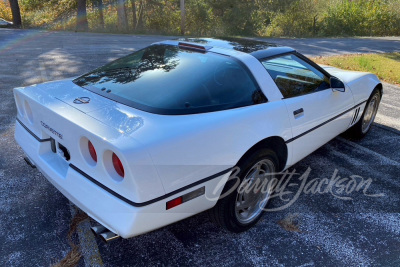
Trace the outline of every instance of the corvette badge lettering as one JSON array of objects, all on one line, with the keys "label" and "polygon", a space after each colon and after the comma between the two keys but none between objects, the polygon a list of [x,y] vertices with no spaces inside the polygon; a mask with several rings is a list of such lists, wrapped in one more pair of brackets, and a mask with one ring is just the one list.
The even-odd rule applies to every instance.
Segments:
[{"label": "corvette badge lettering", "polygon": [[63,139],[63,135],[58,132],[52,128],[42,121],[40,122],[43,127],[48,130],[53,134],[61,139]]}]

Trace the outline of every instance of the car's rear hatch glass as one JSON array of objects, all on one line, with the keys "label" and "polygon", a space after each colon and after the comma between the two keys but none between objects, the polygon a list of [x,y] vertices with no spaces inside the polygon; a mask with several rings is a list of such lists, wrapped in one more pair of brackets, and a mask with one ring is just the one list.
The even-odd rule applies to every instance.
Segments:
[{"label": "car's rear hatch glass", "polygon": [[177,46],[157,44],[138,51],[123,58],[119,59],[80,77],[74,80],[76,84],[96,93],[126,105],[149,112],[160,114],[189,114],[221,110],[239,107],[265,102],[265,99],[249,70],[240,62],[230,57],[210,52],[201,52],[182,49]]}]

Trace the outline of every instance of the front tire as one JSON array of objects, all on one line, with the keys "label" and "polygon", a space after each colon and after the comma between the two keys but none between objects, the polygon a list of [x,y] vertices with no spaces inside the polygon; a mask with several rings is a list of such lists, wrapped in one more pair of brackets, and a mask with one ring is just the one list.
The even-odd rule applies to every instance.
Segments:
[{"label": "front tire", "polygon": [[[278,158],[275,152],[269,149],[259,149],[239,162],[238,169],[234,169],[233,174],[236,178],[230,178],[226,184],[222,193],[221,197],[214,208],[209,211],[211,219],[221,226],[230,231],[238,233],[247,230],[256,224],[262,216],[269,200],[272,189],[265,186],[261,187],[262,182],[267,184],[272,175],[279,170]],[[257,180],[259,186],[256,185]]]},{"label": "front tire", "polygon": [[381,99],[381,95],[380,91],[376,88],[375,88],[366,104],[364,111],[359,121],[348,130],[349,137],[353,138],[354,139],[362,139],[370,130],[373,122],[377,113],[379,105]]}]

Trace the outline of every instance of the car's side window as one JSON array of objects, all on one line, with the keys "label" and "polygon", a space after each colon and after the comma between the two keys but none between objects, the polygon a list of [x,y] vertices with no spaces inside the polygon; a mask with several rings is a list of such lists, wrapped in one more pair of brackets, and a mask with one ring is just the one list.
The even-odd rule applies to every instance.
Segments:
[{"label": "car's side window", "polygon": [[327,77],[321,72],[300,58],[293,54],[289,54],[283,56],[262,60],[261,62],[273,79],[284,97],[287,98],[298,96],[329,88],[329,78]]}]

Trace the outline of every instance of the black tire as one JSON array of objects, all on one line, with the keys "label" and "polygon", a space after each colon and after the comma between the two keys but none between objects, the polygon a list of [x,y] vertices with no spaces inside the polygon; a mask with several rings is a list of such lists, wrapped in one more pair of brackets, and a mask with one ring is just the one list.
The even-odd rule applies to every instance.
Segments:
[{"label": "black tire", "polygon": [[[269,149],[259,149],[242,159],[237,165],[238,169],[235,168],[231,177],[226,184],[222,192],[221,197],[218,201],[215,207],[209,210],[210,218],[215,222],[224,228],[232,232],[239,233],[247,230],[256,224],[262,216],[264,212],[263,208],[264,208],[269,204],[268,197],[263,195],[261,191],[255,194],[251,194],[251,198],[255,197],[261,199],[259,206],[258,203],[252,206],[255,210],[251,220],[244,222],[244,215],[240,214],[236,205],[238,200],[241,196],[238,189],[239,181],[240,185],[246,177],[249,179],[249,172],[258,164],[267,164],[270,169],[274,168],[273,172],[277,172],[279,169],[279,161],[275,152]],[[239,178],[231,179],[233,175]],[[256,201],[253,198],[250,202]],[[259,211],[254,207],[259,207]],[[244,201],[242,198],[242,204]]]},{"label": "black tire", "polygon": [[[377,112],[381,98],[381,94],[379,89],[375,88],[367,102],[363,113],[358,122],[354,125],[348,130],[346,131],[345,135],[352,139],[356,139],[357,140],[361,139],[366,136],[366,135],[370,130],[371,128]],[[363,125],[364,119],[371,104],[371,101],[377,101],[377,103],[374,111],[373,112],[371,120],[368,124],[368,126],[367,127],[365,123],[363,127]]]}]

